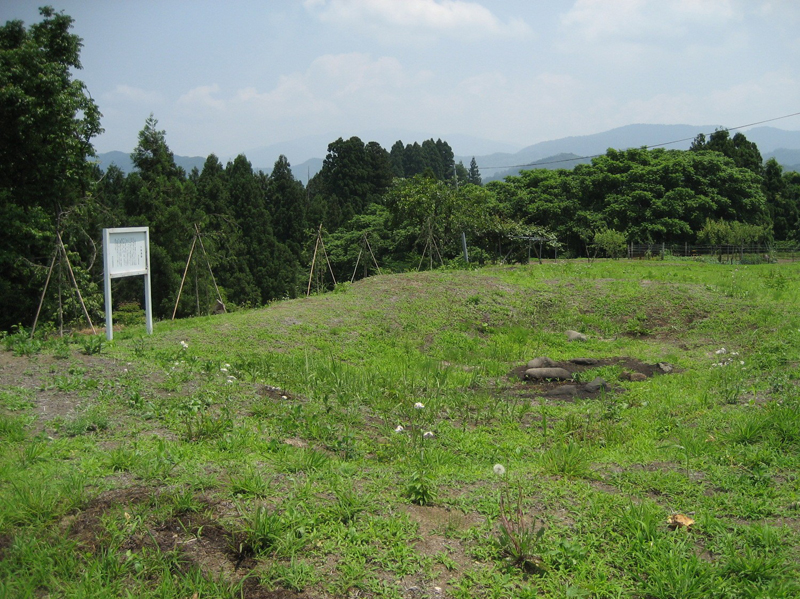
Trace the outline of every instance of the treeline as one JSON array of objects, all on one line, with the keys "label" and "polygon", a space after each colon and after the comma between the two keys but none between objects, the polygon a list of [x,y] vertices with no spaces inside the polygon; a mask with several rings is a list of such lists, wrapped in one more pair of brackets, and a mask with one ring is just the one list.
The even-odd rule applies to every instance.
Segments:
[{"label": "treeline", "polygon": [[[800,241],[800,173],[785,173],[774,159],[764,164],[757,147],[742,135],[720,130],[707,137],[698,136],[690,150],[613,150],[571,170],[533,170],[482,186],[478,165],[455,163],[451,146],[441,139],[409,144],[398,141],[390,150],[355,137],[330,143],[321,171],[304,186],[293,176],[289,162],[280,156],[269,176],[255,170],[243,154],[224,165],[212,154],[201,169],[187,173],[178,167],[154,116],[146,120],[131,158],[137,170],[127,176],[115,166],[102,173],[93,163],[91,139],[101,132],[99,109],[71,71],[79,68],[80,39],[69,33],[72,19],[45,7],[42,22],[27,29],[17,20],[0,29],[0,217],[6,229],[0,244],[0,330],[31,322],[47,279],[51,289],[43,299],[42,318],[49,321],[78,320],[81,314],[71,283],[73,275],[94,318],[102,316],[102,262],[100,242],[103,227],[150,226],[153,297],[157,317],[171,317],[183,281],[177,316],[209,313],[219,298],[228,306],[260,306],[274,299],[305,294],[310,281],[315,290],[372,273],[463,264],[464,242],[471,262],[527,259],[529,249],[549,245],[568,258],[599,250],[613,256],[624,243],[727,243],[726,236],[738,242]],[[141,278],[116,280],[113,297],[117,306],[142,301]]]},{"label": "treeline", "polygon": [[[615,230],[627,243],[702,243],[719,222],[749,224],[750,242],[782,240],[799,241],[800,209],[800,173],[787,172],[772,158],[764,164],[759,149],[740,132],[731,137],[727,130],[718,130],[709,137],[698,136],[688,151],[657,149],[608,150],[606,154],[571,170],[533,170],[488,185],[510,218],[524,224],[547,226],[572,255],[581,255],[599,231]],[[741,232],[744,228],[734,226],[733,230]]]}]

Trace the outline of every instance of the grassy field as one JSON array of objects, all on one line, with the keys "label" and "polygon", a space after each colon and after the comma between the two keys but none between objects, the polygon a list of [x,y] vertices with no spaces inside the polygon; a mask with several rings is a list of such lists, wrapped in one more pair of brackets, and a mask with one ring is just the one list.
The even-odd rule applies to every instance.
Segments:
[{"label": "grassy field", "polygon": [[[31,341],[24,335],[6,335],[0,355],[0,597],[147,597],[191,599],[226,597],[494,597],[786,598],[800,596],[800,385],[800,264],[736,266],[678,261],[577,261],[373,277],[328,294],[215,317],[159,323],[150,338],[137,326],[120,331],[111,345],[88,337]],[[528,382],[520,377],[530,359],[546,356],[573,372],[573,382]],[[607,384],[592,394],[582,386],[598,376]],[[568,342],[565,332],[571,328],[587,335],[585,342]]]}]

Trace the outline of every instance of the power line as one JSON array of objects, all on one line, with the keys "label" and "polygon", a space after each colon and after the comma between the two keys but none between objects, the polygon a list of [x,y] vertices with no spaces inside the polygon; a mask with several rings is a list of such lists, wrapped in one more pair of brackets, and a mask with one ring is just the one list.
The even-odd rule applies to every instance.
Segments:
[{"label": "power line", "polygon": [[[543,166],[596,158],[605,155],[605,153],[544,162],[538,161],[530,163],[506,166],[495,166],[479,167],[484,170],[521,168],[533,166]],[[776,121],[800,115],[800,112],[799,112],[729,128],[723,128],[724,130],[733,131],[753,126]],[[649,145],[639,146],[643,149],[650,149],[694,140],[697,136]],[[711,135],[712,133],[706,134]]]}]

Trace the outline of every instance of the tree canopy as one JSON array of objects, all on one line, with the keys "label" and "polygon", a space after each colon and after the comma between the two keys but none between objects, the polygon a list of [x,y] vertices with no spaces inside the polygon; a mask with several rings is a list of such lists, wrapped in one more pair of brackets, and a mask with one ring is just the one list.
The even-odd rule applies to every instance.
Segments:
[{"label": "tree canopy", "polygon": [[0,220],[4,228],[0,249],[0,297],[15,298],[0,315],[0,330],[31,318],[37,292],[43,284],[47,270],[44,266],[53,252],[57,230],[63,232],[67,244],[80,234],[87,211],[79,209],[79,203],[87,201],[86,195],[92,181],[93,169],[87,158],[95,154],[90,140],[101,132],[99,110],[81,81],[73,78],[71,71],[80,69],[81,38],[70,32],[73,22],[72,18],[49,7],[39,9],[43,20],[26,28],[20,20],[10,21],[0,28]]}]

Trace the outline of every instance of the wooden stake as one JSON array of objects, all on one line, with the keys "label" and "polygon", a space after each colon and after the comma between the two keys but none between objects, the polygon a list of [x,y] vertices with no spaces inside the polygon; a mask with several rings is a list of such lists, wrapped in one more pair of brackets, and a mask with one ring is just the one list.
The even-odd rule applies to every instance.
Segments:
[{"label": "wooden stake", "polygon": [[83,311],[92,330],[95,335],[97,334],[94,326],[89,315],[79,289],[79,287],[72,268],[62,239],[59,232],[57,232],[58,243],[59,243],[71,277]]},{"label": "wooden stake", "polygon": [[321,228],[320,230],[320,243],[330,271],[333,281],[334,285],[338,284],[337,283],[332,268],[331,264],[324,246],[324,240],[322,239]]},{"label": "wooden stake", "polygon": [[43,303],[49,284],[54,267],[56,258],[58,254],[58,246],[54,251],[43,291],[40,300],[37,311],[32,328],[31,333],[31,340],[34,336],[34,335],[41,309],[42,309]]},{"label": "wooden stake", "polygon": [[195,236],[191,247],[190,252],[180,285],[178,294],[176,300],[175,306],[173,311],[172,320],[174,320],[176,315],[177,309],[186,277],[187,275],[193,253],[197,239],[197,236]]},{"label": "wooden stake", "polygon": [[368,248],[373,259],[373,261],[378,271],[378,273],[382,275],[382,272],[378,264],[371,247],[367,238],[366,234],[365,233],[364,238],[364,239]]},{"label": "wooden stake", "polygon": [[321,237],[322,224],[320,224],[314,250],[309,278],[307,293],[307,297],[311,296],[310,295],[310,291],[313,275],[315,264],[316,257],[319,244]]},{"label": "wooden stake", "polygon": [[195,222],[195,227],[197,238],[200,242],[200,245],[207,263],[207,264],[215,289],[219,303],[223,306],[223,311],[227,313],[225,306],[223,302],[211,268],[210,262],[206,252],[203,245],[202,238],[200,234],[198,225]]},{"label": "wooden stake", "polygon": [[351,284],[354,280],[354,278],[356,274],[360,259],[361,256],[363,252],[363,247],[362,247],[357,258],[356,264],[355,265],[353,274],[351,278]]}]

